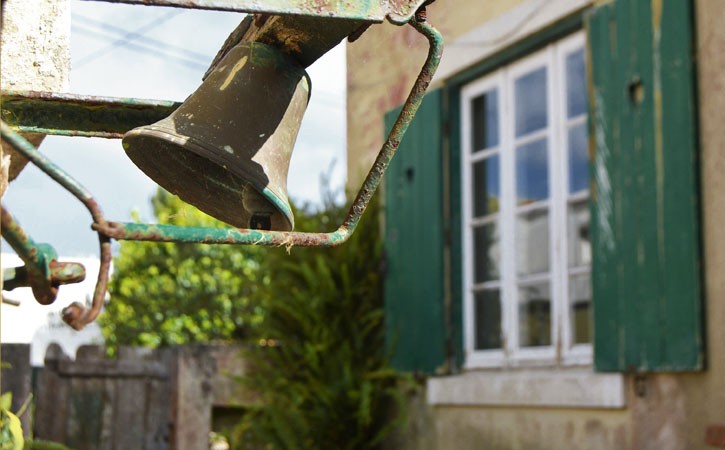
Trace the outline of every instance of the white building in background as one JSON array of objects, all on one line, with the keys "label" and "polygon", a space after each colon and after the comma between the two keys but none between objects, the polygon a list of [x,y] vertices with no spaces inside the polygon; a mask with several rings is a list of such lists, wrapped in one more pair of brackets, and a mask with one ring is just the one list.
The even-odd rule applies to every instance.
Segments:
[{"label": "white building in background", "polygon": [[[52,343],[58,343],[67,355],[74,357],[79,346],[89,344],[101,344],[103,340],[99,326],[94,322],[81,331],[76,331],[62,321],[61,310],[73,302],[89,303],[92,297],[99,268],[99,259],[93,258],[72,257],[74,258],[58,258],[62,261],[71,261],[83,264],[86,270],[86,279],[81,283],[60,286],[57,300],[52,305],[41,305],[34,298],[30,288],[20,288],[10,291],[3,291],[3,297],[21,303],[18,307],[3,302],[0,313],[0,342],[5,343],[31,343],[31,365],[41,367],[48,346]],[[4,252],[0,257],[2,269],[24,265],[17,255]]]}]

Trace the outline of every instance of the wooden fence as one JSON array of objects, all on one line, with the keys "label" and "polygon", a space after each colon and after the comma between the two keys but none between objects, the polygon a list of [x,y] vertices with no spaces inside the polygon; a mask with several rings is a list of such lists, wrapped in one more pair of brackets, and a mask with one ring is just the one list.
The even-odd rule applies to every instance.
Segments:
[{"label": "wooden fence", "polygon": [[209,436],[214,426],[215,411],[227,413],[240,410],[251,400],[251,396],[244,392],[234,377],[243,375],[246,369],[239,347],[202,345],[176,347],[153,351],[139,348],[121,348],[117,359],[105,358],[103,348],[96,346],[80,347],[74,362],[55,345],[51,345],[45,359],[45,367],[38,373],[34,384],[35,406],[33,429],[35,438],[63,443],[76,450],[197,450],[209,448]]}]

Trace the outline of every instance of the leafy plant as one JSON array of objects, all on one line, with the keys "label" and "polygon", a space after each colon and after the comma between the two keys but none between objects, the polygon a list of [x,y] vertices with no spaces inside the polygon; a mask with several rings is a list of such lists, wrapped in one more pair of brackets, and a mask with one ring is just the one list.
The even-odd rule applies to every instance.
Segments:
[{"label": "leafy plant", "polygon": [[[253,368],[250,375],[239,380],[259,396],[259,400],[240,423],[232,440],[233,448],[285,449],[377,449],[384,437],[398,423],[390,413],[399,396],[399,376],[387,367],[384,355],[381,264],[382,243],[379,234],[378,208],[375,202],[368,210],[350,241],[340,247],[324,249],[292,248],[289,254],[284,248],[269,252],[260,264],[271,280],[260,291],[264,318],[256,328],[246,355]],[[296,213],[299,228],[307,230],[326,230],[341,222],[346,210],[329,202],[324,212],[310,214]]]},{"label": "leafy plant", "polygon": [[8,392],[0,395],[0,450],[22,450],[24,446],[24,439],[23,432],[20,420],[17,415],[13,414],[10,409],[12,398],[12,394]]},{"label": "leafy plant", "polygon": [[[245,331],[259,321],[261,311],[251,300],[266,281],[260,270],[259,256],[262,249],[250,247],[123,241],[114,263],[114,274],[109,288],[111,299],[99,321],[107,346],[112,354],[118,345],[138,345],[152,347],[193,342],[204,342],[242,338]],[[153,211],[159,222],[185,226],[201,226],[222,227],[227,226],[159,188],[152,200]]]}]

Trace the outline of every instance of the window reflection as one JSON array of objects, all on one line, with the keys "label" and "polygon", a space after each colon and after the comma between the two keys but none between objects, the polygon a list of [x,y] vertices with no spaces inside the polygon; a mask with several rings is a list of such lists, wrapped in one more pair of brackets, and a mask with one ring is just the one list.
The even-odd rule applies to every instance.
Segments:
[{"label": "window reflection", "polygon": [[579,267],[591,264],[591,239],[589,230],[590,216],[589,206],[586,200],[569,205],[567,230],[568,242],[568,253],[569,267]]},{"label": "window reflection", "polygon": [[516,249],[517,273],[520,275],[525,275],[548,272],[550,263],[549,240],[549,229],[548,210],[542,209],[520,214],[517,216],[516,225]]},{"label": "window reflection", "polygon": [[500,291],[497,289],[490,289],[475,293],[474,301],[476,330],[475,331],[475,349],[479,350],[496,349],[501,348],[502,344],[501,335],[501,314]]},{"label": "window reflection", "polygon": [[521,146],[516,149],[516,192],[518,205],[523,205],[547,199],[549,195],[548,162],[547,157],[547,143],[546,139],[541,139]]},{"label": "window reflection", "polygon": [[569,170],[569,192],[572,193],[588,189],[589,185],[589,160],[586,123],[582,123],[570,128],[568,132],[569,154],[568,166]]},{"label": "window reflection", "polygon": [[591,282],[589,273],[584,275],[571,276],[569,280],[569,291],[572,340],[573,344],[584,344],[592,342],[593,334],[593,323],[591,303]]},{"label": "window reflection", "polygon": [[473,232],[474,238],[474,268],[475,282],[478,283],[499,279],[500,275],[500,243],[498,223],[494,222],[476,227]]},{"label": "window reflection", "polygon": [[515,131],[516,137],[520,137],[531,132],[545,128],[548,124],[547,97],[546,93],[547,77],[547,72],[545,66],[518,78],[515,82],[515,90],[514,94],[515,98]]},{"label": "window reflection", "polygon": [[499,142],[499,123],[498,100],[498,91],[494,89],[479,96],[472,100],[473,144],[473,152],[480,150],[497,146]]},{"label": "window reflection", "polygon": [[499,211],[500,190],[499,165],[499,155],[495,155],[473,164],[473,203],[474,217],[482,217]]},{"label": "window reflection", "polygon": [[584,49],[580,49],[569,54],[566,58],[565,66],[566,74],[567,98],[567,117],[571,118],[587,112]]},{"label": "window reflection", "polygon": [[519,287],[519,345],[522,347],[531,347],[551,345],[551,300],[549,282],[542,282]]}]

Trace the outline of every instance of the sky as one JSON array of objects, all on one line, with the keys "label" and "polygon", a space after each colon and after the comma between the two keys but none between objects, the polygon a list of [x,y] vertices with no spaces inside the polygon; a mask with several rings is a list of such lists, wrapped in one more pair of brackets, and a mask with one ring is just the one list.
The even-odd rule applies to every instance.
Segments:
[{"label": "sky", "polygon": [[[243,18],[241,14],[73,0],[72,4],[71,63],[70,92],[80,94],[182,101],[197,88],[207,67],[229,34]],[[345,51],[342,43],[308,69],[312,82],[312,96],[304,118],[290,165],[288,191],[293,201],[319,204],[321,174],[330,174],[332,188],[341,193],[344,185],[345,152]],[[149,201],[157,186],[124,155],[120,140],[48,136],[39,150],[82,183],[98,200],[107,218],[114,221],[128,221],[132,210],[138,211],[144,221],[153,221]],[[79,202],[37,169],[29,165],[10,186],[3,202],[34,241],[50,243],[61,256],[98,256],[97,236],[90,229],[91,217]]]}]

